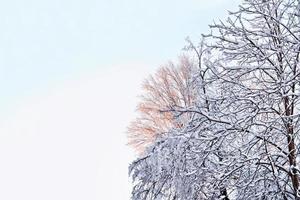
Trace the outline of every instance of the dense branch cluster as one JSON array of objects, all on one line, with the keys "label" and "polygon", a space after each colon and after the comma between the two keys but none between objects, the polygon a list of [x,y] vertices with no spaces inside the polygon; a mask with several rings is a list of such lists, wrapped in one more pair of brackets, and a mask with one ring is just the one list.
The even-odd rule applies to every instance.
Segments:
[{"label": "dense branch cluster", "polygon": [[[299,137],[300,105],[300,65],[299,61],[300,45],[300,2],[296,0],[245,0],[236,12],[231,12],[227,20],[211,25],[211,33],[205,36],[199,45],[188,42],[188,48],[190,57],[189,62],[181,62],[169,72],[164,67],[154,79],[149,79],[147,91],[151,98],[144,98],[142,105],[142,117],[146,120],[135,125],[144,128],[156,123],[161,124],[152,129],[151,140],[145,147],[138,158],[130,165],[130,173],[134,183],[132,199],[137,200],[167,199],[174,200],[223,199],[285,199],[283,200],[300,199]],[[134,139],[132,144],[139,144],[144,141],[148,133],[142,129],[129,132]],[[190,70],[183,70],[186,75],[171,76],[171,81],[164,81],[165,74],[175,74],[181,71],[180,66]],[[159,117],[148,113],[156,112]]]},{"label": "dense branch cluster", "polygon": [[153,143],[157,136],[167,133],[170,130],[175,127],[181,127],[187,117],[180,116],[180,119],[171,112],[164,112],[174,108],[185,108],[191,106],[195,101],[195,95],[193,89],[195,86],[192,81],[193,79],[192,75],[196,68],[192,59],[186,56],[180,56],[178,65],[171,62],[166,65],[161,67],[154,76],[150,76],[143,84],[144,94],[138,106],[139,117],[129,125],[129,144],[131,145],[140,152]]}]

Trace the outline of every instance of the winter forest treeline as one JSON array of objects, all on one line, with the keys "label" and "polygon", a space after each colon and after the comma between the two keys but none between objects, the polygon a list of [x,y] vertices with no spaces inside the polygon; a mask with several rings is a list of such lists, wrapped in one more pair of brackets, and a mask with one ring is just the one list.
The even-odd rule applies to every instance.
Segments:
[{"label": "winter forest treeline", "polygon": [[132,200],[213,200],[217,199],[232,200],[250,200],[254,199],[265,200],[274,199],[291,200],[300,200],[300,154],[299,124],[300,118],[300,57],[300,0],[244,0],[234,13],[230,11],[227,19],[210,25],[210,33],[202,36],[198,44],[187,39],[186,53],[175,62],[166,64],[144,82],[144,92],[138,107],[139,117],[129,125],[129,143],[139,152],[139,156],[129,167],[130,176],[133,180]]}]

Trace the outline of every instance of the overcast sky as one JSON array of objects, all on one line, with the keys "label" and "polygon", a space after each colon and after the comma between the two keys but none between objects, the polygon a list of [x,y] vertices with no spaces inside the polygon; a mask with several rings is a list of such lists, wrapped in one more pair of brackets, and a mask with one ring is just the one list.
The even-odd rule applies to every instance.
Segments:
[{"label": "overcast sky", "polygon": [[0,5],[0,121],[0,199],[11,200],[129,200],[130,186],[127,176],[127,167],[134,157],[133,153],[126,145],[126,127],[133,118],[142,80],[170,59],[176,59],[185,43],[184,39],[189,36],[196,41],[202,33],[208,32],[208,25],[214,20],[224,19],[227,10],[237,9],[237,0],[34,0],[1,0]]}]

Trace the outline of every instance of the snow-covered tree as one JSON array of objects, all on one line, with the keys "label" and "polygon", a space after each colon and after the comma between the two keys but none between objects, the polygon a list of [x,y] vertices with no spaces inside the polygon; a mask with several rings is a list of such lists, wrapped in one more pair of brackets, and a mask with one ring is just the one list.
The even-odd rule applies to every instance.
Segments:
[{"label": "snow-covered tree", "polygon": [[[208,68],[202,65],[202,59],[204,56],[209,57],[210,53],[208,50],[203,48],[203,42],[197,48],[190,42],[186,49],[192,50],[194,54],[193,59],[193,70],[189,70],[189,83],[190,87],[184,89],[190,89],[189,93],[192,99],[191,103],[185,104],[175,104],[169,103],[164,106],[160,104],[157,106],[159,113],[167,113],[172,115],[173,124],[180,124],[180,126],[175,125],[168,127],[165,133],[157,135],[155,142],[144,151],[140,158],[133,162],[129,169],[135,182],[133,193],[133,199],[187,199],[205,197],[208,189],[215,189],[210,186],[209,176],[212,174],[205,171],[198,170],[197,163],[201,166],[206,166],[208,162],[212,164],[218,164],[219,159],[210,161],[204,161],[207,154],[202,151],[212,144],[205,143],[201,144],[199,138],[198,127],[201,123],[201,128],[207,127],[207,137],[210,131],[214,127],[209,122],[197,113],[189,112],[193,108],[201,109],[207,112],[211,109],[208,100],[208,94],[214,94],[206,85],[206,78],[213,74],[208,72]],[[178,78],[174,77],[173,81],[179,82]],[[217,192],[226,191],[227,190],[222,189]],[[162,91],[161,96],[166,95]],[[142,138],[144,133],[140,132]],[[212,159],[216,159],[214,154]],[[203,156],[199,155],[203,152]]]},{"label": "snow-covered tree", "polygon": [[300,13],[299,0],[245,0],[237,12],[231,12],[227,20],[211,25],[211,34],[205,35],[208,38],[204,52],[202,47],[200,52],[191,43],[190,47],[199,59],[199,68],[193,75],[196,87],[196,103],[187,107],[173,107],[164,111],[173,113],[177,117],[188,114],[189,118],[183,122],[183,126],[169,129],[168,133],[158,138],[145,152],[142,157],[133,162],[130,169],[134,182],[133,199],[300,199],[299,177],[300,173],[299,166],[299,120],[300,104],[299,100],[300,66],[299,62],[300,44]]}]

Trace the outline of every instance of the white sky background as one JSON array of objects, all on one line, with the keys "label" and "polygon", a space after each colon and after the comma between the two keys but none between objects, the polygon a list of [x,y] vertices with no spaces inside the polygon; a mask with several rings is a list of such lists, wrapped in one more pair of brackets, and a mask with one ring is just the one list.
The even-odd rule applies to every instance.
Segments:
[{"label": "white sky background", "polygon": [[134,111],[141,89],[142,80],[155,70],[158,66],[180,54],[186,35],[196,40],[202,32],[207,32],[209,23],[224,17],[227,9],[235,9],[237,0],[130,0],[126,1],[118,0],[12,0],[8,1],[0,0],[0,89],[1,93],[0,104],[0,199],[11,200],[122,200],[129,199],[130,187],[127,176],[127,167],[134,157],[132,152],[126,145],[125,128],[134,117]]}]

